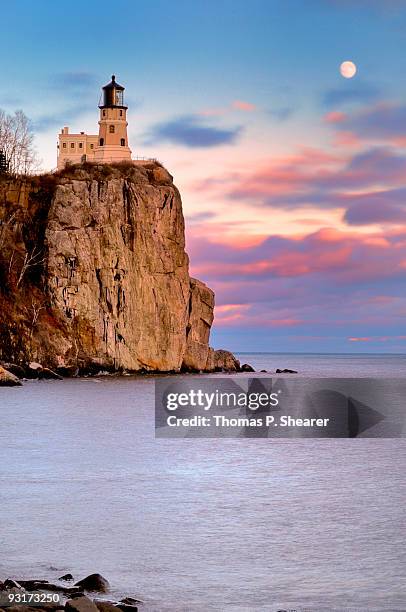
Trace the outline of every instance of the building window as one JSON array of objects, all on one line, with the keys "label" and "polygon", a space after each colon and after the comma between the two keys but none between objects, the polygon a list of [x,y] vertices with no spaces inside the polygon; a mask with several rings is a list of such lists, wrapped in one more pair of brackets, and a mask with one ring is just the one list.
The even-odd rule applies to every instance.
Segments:
[{"label": "building window", "polygon": [[94,145],[92,144],[90,144],[90,149],[93,149],[94,147]]},{"label": "building window", "polygon": [[104,146],[104,138],[100,138],[100,146]]},{"label": "building window", "polygon": [[114,133],[115,131],[115,127],[114,125],[110,125],[109,127],[109,131],[110,133]]},{"label": "building window", "polygon": [[125,139],[123,138],[121,138],[121,146],[125,146]]},{"label": "building window", "polygon": [[104,109],[103,111],[103,115],[105,118],[106,114],[106,112]]},{"label": "building window", "polygon": [[75,143],[71,143],[71,147],[72,149],[75,148]]},{"label": "building window", "polygon": [[79,148],[83,148],[83,144],[81,141],[79,144]]},{"label": "building window", "polygon": [[65,142],[63,142],[62,147],[65,148],[67,147],[67,143]]},{"label": "building window", "polygon": [[121,111],[120,109],[120,117],[122,117],[123,113],[122,109]]}]

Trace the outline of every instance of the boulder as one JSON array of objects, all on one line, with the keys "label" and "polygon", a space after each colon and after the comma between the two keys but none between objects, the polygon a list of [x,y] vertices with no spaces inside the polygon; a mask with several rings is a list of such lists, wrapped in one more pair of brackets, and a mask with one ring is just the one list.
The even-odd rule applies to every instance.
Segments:
[{"label": "boulder", "polygon": [[65,581],[70,581],[74,579],[72,574],[70,573],[68,573],[58,578],[58,580]]},{"label": "boulder", "polygon": [[69,599],[65,604],[65,610],[68,612],[99,612],[97,606],[92,600],[85,596],[84,596],[72,599]]},{"label": "boulder", "polygon": [[39,372],[39,379],[56,380],[63,380],[63,377],[59,374],[48,368],[44,367]]},{"label": "boulder", "polygon": [[79,372],[79,368],[77,366],[73,365],[67,365],[63,366],[58,366],[55,370],[60,376],[65,377],[75,377],[77,376]]},{"label": "boulder", "polygon": [[0,386],[20,386],[22,385],[21,381],[17,378],[17,376],[13,374],[1,366],[0,367]]},{"label": "boulder", "polygon": [[123,612],[138,612],[138,607],[134,605],[128,605],[119,603],[118,605],[117,603],[117,608]]},{"label": "boulder", "polygon": [[249,364],[243,364],[242,366],[241,364],[240,371],[243,372],[255,372],[255,369]]},{"label": "boulder", "polygon": [[215,371],[220,372],[238,372],[240,369],[240,363],[231,352],[221,349],[214,351],[214,367]]},{"label": "boulder", "polygon": [[298,373],[297,371],[289,369],[278,369],[280,368],[276,369],[276,374],[281,373],[285,374],[286,373],[290,373],[294,374]]},{"label": "boulder", "polygon": [[6,579],[4,582],[4,589],[8,590],[13,589],[15,589],[24,590],[21,584],[16,581],[12,579]]},{"label": "boulder", "polygon": [[43,368],[41,364],[36,362],[30,362],[27,367],[26,370],[26,377],[30,379],[35,379],[39,378],[40,373]]},{"label": "boulder", "polygon": [[262,373],[267,373],[267,370],[263,369],[259,371]]},{"label": "boulder", "polygon": [[32,579],[34,580],[18,580],[17,582],[24,588],[29,591],[36,590],[42,588],[43,588],[50,583],[46,580],[36,579]]},{"label": "boulder", "polygon": [[1,365],[9,372],[13,374],[18,378],[20,379],[25,378],[25,370],[22,366],[12,363],[5,363]]},{"label": "boulder", "polygon": [[116,605],[114,603],[107,601],[98,600],[94,600],[94,602],[100,612],[118,612]]},{"label": "boulder", "polygon": [[80,587],[87,591],[107,592],[110,587],[109,582],[104,577],[97,573],[94,573],[75,583],[75,586]]}]

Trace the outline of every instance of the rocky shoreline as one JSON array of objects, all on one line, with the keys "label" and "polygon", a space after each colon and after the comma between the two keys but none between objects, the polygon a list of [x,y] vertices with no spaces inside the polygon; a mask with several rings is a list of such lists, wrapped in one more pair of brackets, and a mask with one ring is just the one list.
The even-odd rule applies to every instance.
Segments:
[{"label": "rocky shoreline", "polygon": [[110,590],[110,585],[107,579],[99,574],[92,574],[74,583],[73,575],[69,573],[59,578],[57,582],[51,583],[47,580],[41,579],[33,579],[27,580],[7,578],[4,582],[0,581],[0,612],[32,612],[36,611],[53,612],[59,610],[69,612],[137,612],[142,601],[129,596],[123,598],[118,601],[106,599],[94,598],[92,594],[106,595]]},{"label": "rocky shoreline", "polygon": [[[0,386],[21,386],[23,380],[62,380],[65,378],[73,378],[85,376],[116,375],[130,375],[134,374],[143,375],[170,374],[204,373],[205,372],[192,369],[186,369],[180,372],[168,371],[169,372],[144,370],[130,371],[122,370],[118,371],[102,369],[87,369],[81,370],[76,367],[69,368],[63,367],[52,370],[36,362],[31,362],[27,364],[19,364],[0,362]],[[228,351],[221,350],[213,352],[219,354],[213,372],[233,373],[244,372],[255,372],[254,368],[248,364],[242,364]]]},{"label": "rocky shoreline", "polygon": [[[166,372],[158,371],[124,371],[90,370],[81,371],[77,368],[58,368],[54,371],[35,362],[21,365],[17,364],[0,362],[0,386],[22,386],[22,381],[31,380],[62,380],[65,378],[75,378],[93,376],[129,376],[134,374],[148,376],[154,376],[158,374],[176,375],[192,373],[207,374],[207,372],[194,370],[186,370],[179,372],[170,371]],[[230,352],[221,350],[219,351],[214,351],[222,354],[219,365],[212,371],[216,373],[227,373],[231,374],[256,372],[251,365],[246,363],[241,365],[239,361]],[[297,374],[297,371],[289,369],[281,369],[277,368],[274,374]],[[263,369],[259,373],[268,373],[272,375],[274,373]]]}]

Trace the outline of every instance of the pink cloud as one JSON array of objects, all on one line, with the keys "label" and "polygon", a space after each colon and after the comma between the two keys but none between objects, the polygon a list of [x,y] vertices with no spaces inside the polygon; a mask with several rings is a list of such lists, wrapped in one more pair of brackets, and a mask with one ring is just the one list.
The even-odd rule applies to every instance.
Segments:
[{"label": "pink cloud", "polygon": [[362,145],[362,141],[357,135],[350,131],[344,131],[336,133],[334,140],[334,145],[342,147],[359,147]]},{"label": "pink cloud", "polygon": [[393,336],[382,336],[360,337],[350,337],[349,336],[348,341],[353,342],[387,342],[393,340],[405,340],[406,336],[402,335],[395,335]]},{"label": "pink cloud", "polygon": [[238,110],[240,110],[248,112],[254,111],[256,109],[256,105],[249,102],[244,101],[240,100],[236,100],[232,102],[232,107]]},{"label": "pink cloud", "polygon": [[344,122],[347,116],[345,113],[338,111],[331,111],[324,116],[323,120],[327,123],[334,123],[332,124]]}]

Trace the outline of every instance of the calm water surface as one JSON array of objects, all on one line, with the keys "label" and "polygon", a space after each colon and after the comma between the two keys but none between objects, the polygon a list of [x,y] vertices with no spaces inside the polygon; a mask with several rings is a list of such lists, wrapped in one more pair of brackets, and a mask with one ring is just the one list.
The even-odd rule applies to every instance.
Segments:
[{"label": "calm water surface", "polygon": [[[7,575],[53,579],[68,571],[79,577],[98,570],[110,580],[114,594],[131,594],[145,600],[144,612],[262,611],[294,610],[303,611],[406,611],[405,484],[406,456],[404,440],[348,440],[202,439],[154,440],[153,378],[99,378],[26,383],[23,388],[0,389],[0,547],[0,579]],[[405,356],[318,356],[242,354],[241,359],[261,368],[291,367],[305,375],[348,376],[393,375],[406,376]]]}]

